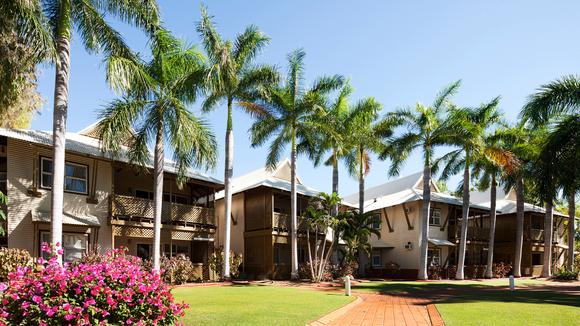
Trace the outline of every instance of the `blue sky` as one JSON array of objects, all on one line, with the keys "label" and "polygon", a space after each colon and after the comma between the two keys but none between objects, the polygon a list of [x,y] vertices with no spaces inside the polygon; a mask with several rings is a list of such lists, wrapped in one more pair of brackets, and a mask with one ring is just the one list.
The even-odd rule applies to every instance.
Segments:
[{"label": "blue sky", "polygon": [[[250,24],[255,24],[273,39],[257,61],[273,64],[285,71],[285,59],[288,52],[300,47],[306,49],[306,75],[308,82],[321,75],[338,73],[350,78],[355,90],[352,101],[372,95],[384,105],[383,113],[419,102],[430,103],[437,92],[450,82],[462,79],[463,85],[455,99],[459,105],[477,105],[498,95],[502,97],[500,106],[508,119],[514,121],[527,96],[542,84],[566,74],[577,73],[580,69],[580,44],[578,40],[578,23],[580,19],[580,2],[576,1],[327,1],[298,0],[288,1],[204,1],[223,36],[230,39]],[[73,38],[69,101],[68,130],[74,132],[93,122],[102,106],[115,97],[105,82],[102,56],[87,54],[79,43]],[[159,0],[165,25],[177,36],[198,44],[195,24],[199,19],[199,0]],[[267,147],[251,149],[247,130],[253,121],[239,110],[234,118],[235,152],[235,175],[240,175],[264,165]],[[42,67],[38,87],[46,101],[39,115],[33,120],[32,128],[46,130],[52,129],[52,104],[54,73],[51,67]],[[299,158],[298,172],[307,185],[323,191],[331,190],[331,169],[326,167],[314,168],[306,158]],[[225,109],[221,107],[204,117],[211,123],[219,143],[220,162],[217,168],[209,173],[223,180],[223,141],[225,130]],[[134,50],[147,53],[146,40],[141,32],[114,22]],[[387,181],[388,162],[378,162],[375,157],[366,185],[373,186]],[[357,181],[341,170],[340,192],[346,196],[357,191]],[[408,161],[400,175],[406,175],[420,170],[422,162],[417,152]],[[201,116],[197,103],[190,108]],[[449,184],[457,183],[455,177]]]}]

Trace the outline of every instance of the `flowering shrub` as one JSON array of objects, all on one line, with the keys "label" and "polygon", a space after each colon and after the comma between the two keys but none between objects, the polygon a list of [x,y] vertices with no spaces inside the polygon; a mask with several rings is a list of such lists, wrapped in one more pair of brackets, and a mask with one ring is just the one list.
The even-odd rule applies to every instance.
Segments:
[{"label": "flowering shrub", "polygon": [[[209,256],[208,262],[210,267],[215,273],[221,277],[224,266],[225,255],[222,246],[214,249],[213,253]],[[243,261],[243,257],[241,253],[237,254],[230,250],[230,276],[233,278],[237,278],[239,275],[239,268]]]},{"label": "flowering shrub", "polygon": [[162,257],[161,262],[162,277],[165,282],[171,284],[181,284],[185,283],[189,281],[193,281],[201,279],[201,275],[197,275],[194,267],[190,259],[183,255],[178,255],[171,258]]},{"label": "flowering shrub", "polygon": [[[305,261],[307,262],[300,263],[298,269],[299,278],[302,279],[311,279],[312,277],[310,261]],[[330,264],[326,264],[324,267],[324,270],[321,277],[320,281],[329,281],[333,280],[333,276],[332,271]],[[313,260],[313,262],[314,266],[318,266],[319,262],[318,260]]]},{"label": "flowering shrub", "polygon": [[[100,257],[94,254],[86,260],[91,262],[80,261],[63,267],[59,265],[55,254],[47,261],[39,257],[38,263],[43,266],[36,270],[30,267],[18,267],[17,271],[10,274],[10,281],[0,284],[0,325],[26,324],[43,325],[107,325],[111,324],[164,325],[173,325],[184,312],[185,305],[176,303],[168,288],[161,280],[158,274],[149,272],[144,269],[139,258],[127,255],[123,249],[108,252]],[[43,251],[51,253],[51,249],[43,243]]]},{"label": "flowering shrub", "polygon": [[18,266],[24,267],[28,267],[32,268],[34,265],[34,260],[26,250],[17,249],[13,248],[0,248],[0,282],[7,281],[9,273],[16,271]]}]

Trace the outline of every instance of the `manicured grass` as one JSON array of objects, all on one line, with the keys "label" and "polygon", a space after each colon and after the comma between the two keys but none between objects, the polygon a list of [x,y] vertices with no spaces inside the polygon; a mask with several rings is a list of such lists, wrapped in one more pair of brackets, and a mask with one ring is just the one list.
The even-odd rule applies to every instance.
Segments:
[{"label": "manicured grass", "polygon": [[554,282],[526,279],[515,281],[519,288],[513,292],[500,287],[507,286],[507,280],[503,280],[468,281],[460,282],[377,282],[363,283],[353,287],[356,291],[389,293],[409,296],[430,297],[435,303],[442,317],[447,325],[578,325],[580,318],[580,296],[565,293],[554,288],[547,289],[533,286],[554,285]]},{"label": "manicured grass", "polygon": [[220,287],[206,287],[176,288],[172,291],[178,301],[185,301],[190,306],[181,322],[186,325],[303,325],[347,304],[355,299],[354,297],[347,297],[339,293],[318,291],[300,288],[291,288],[271,286],[222,286]]}]

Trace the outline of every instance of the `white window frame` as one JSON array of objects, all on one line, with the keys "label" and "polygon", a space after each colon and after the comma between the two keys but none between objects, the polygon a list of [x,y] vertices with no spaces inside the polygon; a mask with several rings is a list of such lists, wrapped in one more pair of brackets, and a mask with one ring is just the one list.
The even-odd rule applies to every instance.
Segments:
[{"label": "white window frame", "polygon": [[[378,213],[372,216],[372,228],[376,230],[380,230],[382,226],[382,214],[380,213]],[[378,223],[378,228],[377,226]]]},{"label": "white window frame", "polygon": [[[164,243],[163,246],[163,254],[167,257],[174,257],[178,255],[183,254],[185,257],[190,258],[191,256],[191,250],[190,246],[180,244],[176,244]],[[169,252],[169,249],[171,245],[171,252]],[[184,252],[183,249],[187,249]],[[177,250],[180,249],[182,250]]]},{"label": "white window frame", "polygon": [[[379,252],[373,251],[371,257],[371,261],[372,267],[381,267],[382,265],[382,258],[381,253],[382,252],[378,251]],[[379,259],[378,260],[378,262],[375,262],[375,258]]]},{"label": "white window frame", "polygon": [[[89,183],[88,184],[89,174],[89,169],[88,165],[70,162],[66,160],[65,165],[64,188],[64,192],[69,192],[71,193],[88,195]],[[47,172],[43,170],[44,166],[43,161],[51,161],[54,170],[54,164],[52,159],[47,157],[40,157],[40,187],[44,189],[51,189],[52,185],[45,185],[43,176],[48,175],[52,177],[53,172]],[[67,189],[66,186],[66,180],[68,179],[84,181],[85,185],[85,192],[80,192],[75,190]],[[81,178],[77,177],[69,176],[66,175],[66,165],[69,165],[85,169],[85,178]]]},{"label": "white window frame", "polygon": [[[431,213],[429,217],[429,225],[432,226],[441,226],[441,222],[442,212],[441,208],[432,208]],[[436,213],[437,211],[437,215]]]},{"label": "white window frame", "polygon": [[[62,248],[64,252],[63,255],[63,261],[68,262],[72,262],[74,260],[67,259],[67,250],[71,250],[71,248],[65,247],[64,237],[69,236],[84,236],[84,248],[84,252],[81,254],[86,254],[89,249],[89,234],[85,233],[81,233],[63,232],[63,238],[61,241]],[[40,231],[40,245],[45,242],[50,243],[51,239],[51,232],[47,231]],[[41,256],[47,259],[47,253],[41,252]],[[72,248],[72,249],[76,250],[78,249]]]}]

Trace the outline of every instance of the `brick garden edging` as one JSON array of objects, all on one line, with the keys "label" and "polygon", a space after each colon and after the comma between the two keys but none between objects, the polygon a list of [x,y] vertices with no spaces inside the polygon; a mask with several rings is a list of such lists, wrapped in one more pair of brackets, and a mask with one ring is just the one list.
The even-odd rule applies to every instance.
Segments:
[{"label": "brick garden edging", "polygon": [[444,326],[445,324],[438,310],[434,304],[428,304],[427,307],[427,312],[428,312],[431,323],[434,326]]}]

